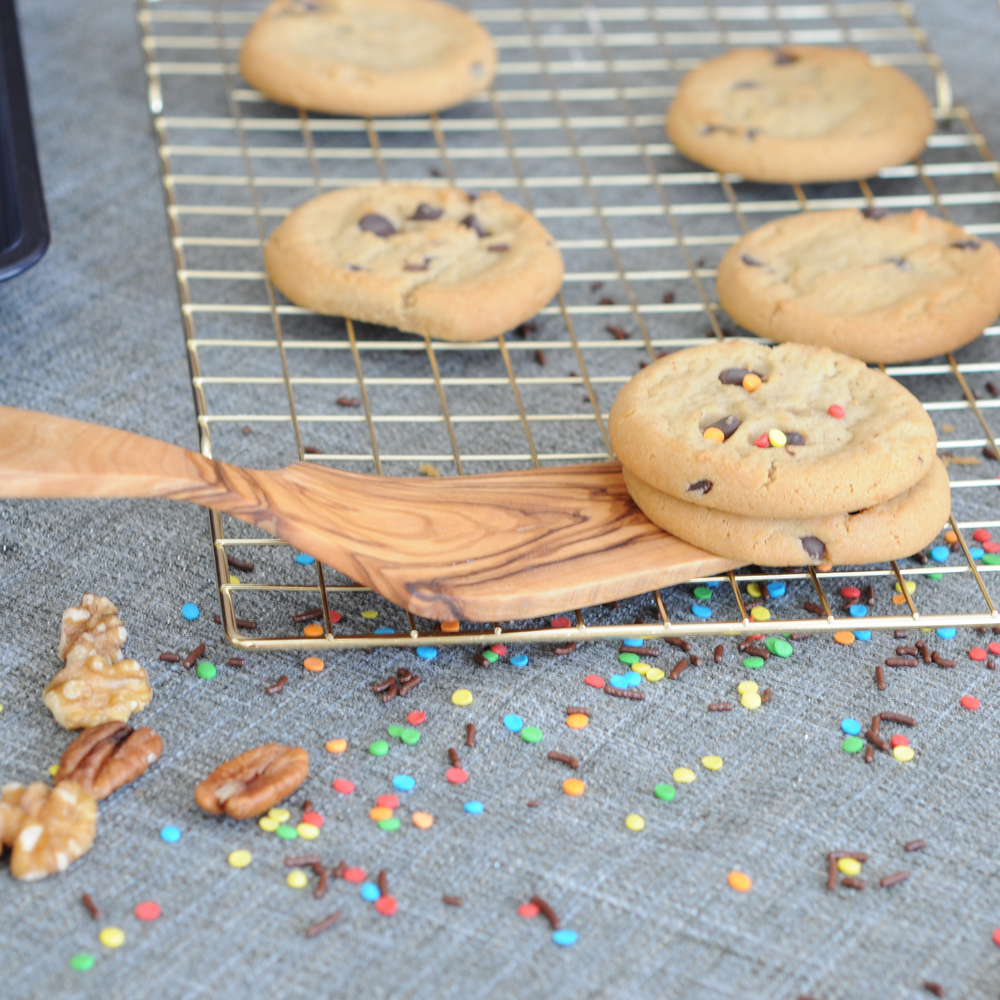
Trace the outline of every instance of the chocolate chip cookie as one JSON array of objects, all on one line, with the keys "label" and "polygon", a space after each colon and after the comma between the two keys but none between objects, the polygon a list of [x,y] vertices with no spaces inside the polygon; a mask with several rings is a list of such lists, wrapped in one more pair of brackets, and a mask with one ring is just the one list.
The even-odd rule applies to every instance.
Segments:
[{"label": "chocolate chip cookie", "polygon": [[789,45],[780,49],[741,48],[707,61],[684,77],[665,121],[669,137],[683,155],[714,170],[741,174],[746,180],[792,183],[856,180],[876,174],[880,168],[907,162],[919,154],[934,127],[929,101],[914,81],[893,67],[873,65],[866,54],[855,49]]},{"label": "chocolate chip cookie", "polygon": [[823,345],[869,362],[895,363],[932,357],[957,348],[976,338],[1000,313],[1000,250],[991,242],[971,235],[960,227],[919,210],[892,215],[877,209],[810,212],[775,220],[744,236],[722,257],[716,282],[720,303],[734,320],[755,334],[771,339]]},{"label": "chocolate chip cookie", "polygon": [[621,390],[611,409],[609,428],[612,444],[621,462],[632,474],[655,489],[699,507],[764,518],[812,518],[868,508],[895,497],[925,477],[936,454],[936,435],[932,422],[918,400],[896,381],[854,359],[825,348],[790,343],[773,347],[736,339],[672,353],[648,366]]},{"label": "chocolate chip cookie", "polygon": [[272,283],[296,304],[324,313],[381,324],[449,341],[477,341],[497,336],[530,318],[558,292],[563,278],[563,261],[553,238],[531,214],[491,192],[472,197],[454,188],[402,184],[345,189],[321,196],[296,209],[278,226],[265,247],[265,264]]},{"label": "chocolate chip cookie", "polygon": [[259,17],[244,40],[239,59],[240,72],[248,83],[276,101],[305,109],[335,114],[374,117],[432,113],[461,103],[491,84],[497,64],[496,50],[488,32],[470,16],[438,0],[274,0]]}]

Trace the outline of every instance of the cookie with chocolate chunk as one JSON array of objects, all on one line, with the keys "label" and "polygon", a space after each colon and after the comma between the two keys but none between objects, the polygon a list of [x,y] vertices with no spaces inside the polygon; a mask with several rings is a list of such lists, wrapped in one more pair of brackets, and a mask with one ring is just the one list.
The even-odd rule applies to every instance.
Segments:
[{"label": "cookie with chocolate chunk", "polygon": [[459,104],[490,85],[496,72],[497,54],[489,33],[469,15],[437,0],[275,0],[261,14],[245,38],[239,57],[239,70],[248,83],[276,101],[305,109],[335,114],[371,117],[426,114]]},{"label": "cookie with chocolate chunk", "polygon": [[722,257],[716,283],[721,305],[736,322],[757,335],[774,340],[823,345],[869,362],[895,363],[932,357],[957,348],[976,338],[1000,313],[1000,251],[992,242],[973,236],[955,224],[928,215],[923,209],[893,215],[877,209],[802,213],[770,222],[743,237]]},{"label": "cookie with chocolate chunk", "polygon": [[787,46],[779,49],[741,48],[704,62],[684,77],[667,114],[666,127],[671,140],[683,155],[718,172],[734,172],[752,181],[798,183],[854,180],[875,175],[881,168],[906,162],[919,155],[934,127],[930,103],[916,83],[896,68],[873,65],[866,54],[855,49],[812,46]]},{"label": "cookie with chocolate chunk", "polygon": [[277,228],[265,246],[265,265],[272,283],[296,304],[323,313],[376,323],[449,341],[477,341],[494,337],[528,320],[558,292],[564,275],[561,255],[549,233],[529,212],[491,192],[472,197],[456,189],[408,183],[339,190],[313,199],[292,212]]},{"label": "cookie with chocolate chunk", "polygon": [[683,540],[723,557],[771,567],[813,564],[856,565],[905,558],[934,541],[950,514],[950,491],[948,474],[940,458],[933,458],[926,476],[900,495],[864,509],[818,517],[788,518],[746,516],[698,506],[657,491],[624,468],[624,478],[631,497],[651,521]]},{"label": "cookie with chocolate chunk", "polygon": [[771,348],[758,342],[728,340],[673,353],[649,365],[621,390],[611,409],[609,428],[612,445],[623,465],[637,478],[657,490],[694,505],[748,516],[771,518],[813,518],[872,507],[902,493],[928,474],[936,453],[936,430],[920,402],[897,381],[857,360],[824,348],[790,343]]}]

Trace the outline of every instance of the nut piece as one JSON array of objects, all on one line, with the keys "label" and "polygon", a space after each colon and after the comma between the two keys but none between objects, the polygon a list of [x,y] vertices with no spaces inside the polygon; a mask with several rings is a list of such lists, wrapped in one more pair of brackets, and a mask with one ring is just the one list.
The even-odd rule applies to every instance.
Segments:
[{"label": "nut piece", "polygon": [[64,611],[58,650],[60,660],[67,661],[70,654],[76,647],[80,647],[73,657],[84,659],[97,652],[116,662],[122,658],[121,648],[127,638],[127,632],[119,619],[115,605],[107,598],[88,593],[83,595],[79,606],[69,608]]},{"label": "nut piece", "polygon": [[72,652],[69,662],[52,680],[45,689],[43,700],[59,724],[67,729],[89,728],[112,720],[127,722],[132,713],[145,708],[153,695],[145,670],[131,659],[121,659],[114,663],[106,656],[97,653],[77,663]]},{"label": "nut piece", "polygon": [[67,747],[60,760],[56,780],[57,785],[68,780],[78,784],[97,801],[107,798],[112,792],[136,779],[161,756],[163,748],[162,738],[146,727],[136,730],[120,722],[109,722],[87,730],[80,735]]},{"label": "nut piece", "polygon": [[197,786],[195,793],[196,802],[206,812],[216,815],[224,813],[236,819],[246,819],[262,814],[296,790],[308,776],[309,758],[306,749],[267,743],[222,764]]},{"label": "nut piece", "polygon": [[17,782],[11,782],[4,785],[0,791],[0,854],[4,847],[12,847],[21,829],[28,820],[37,818],[49,795],[50,788],[41,782],[35,782],[26,788]]},{"label": "nut piece", "polygon": [[[67,781],[50,791],[37,813],[27,817],[15,839],[11,861],[11,872],[16,878],[27,881],[34,881],[63,870],[89,850],[96,832],[97,805],[93,798],[74,782]],[[33,784],[22,796],[22,802],[35,787]]]}]

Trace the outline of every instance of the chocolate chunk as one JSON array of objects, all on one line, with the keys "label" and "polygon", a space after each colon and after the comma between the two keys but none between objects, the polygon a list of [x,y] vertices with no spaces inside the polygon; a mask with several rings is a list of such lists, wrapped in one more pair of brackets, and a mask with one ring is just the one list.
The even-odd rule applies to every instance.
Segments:
[{"label": "chocolate chunk", "polygon": [[741,421],[736,417],[731,415],[709,426],[721,430],[724,436],[724,440],[728,440],[741,424]]},{"label": "chocolate chunk", "polygon": [[462,225],[474,230],[480,238],[484,238],[490,235],[489,231],[483,227],[474,214],[470,214],[462,220]]},{"label": "chocolate chunk", "polygon": [[980,240],[972,239],[955,242],[949,245],[953,248],[964,250],[978,250],[980,247]]},{"label": "chocolate chunk", "polygon": [[811,559],[818,560],[822,559],[826,553],[826,546],[821,540],[813,536],[805,536],[800,540],[803,548]]},{"label": "chocolate chunk", "polygon": [[787,65],[795,63],[799,60],[799,56],[783,51],[778,51],[775,56],[774,61],[774,65]]},{"label": "chocolate chunk", "polygon": [[861,211],[863,216],[868,219],[876,221],[888,215],[889,214],[886,209],[873,207],[867,207]]},{"label": "chocolate chunk", "polygon": [[415,272],[420,272],[427,271],[429,266],[429,262],[425,260],[422,264],[414,264],[408,263],[404,264],[404,271]]},{"label": "chocolate chunk", "polygon": [[786,445],[805,445],[805,440],[804,436],[796,432],[788,432],[786,435]]},{"label": "chocolate chunk", "polygon": [[733,368],[724,370],[719,377],[720,382],[729,385],[741,385],[744,378],[750,372],[746,369],[738,368]]},{"label": "chocolate chunk", "polygon": [[748,254],[743,254],[741,257],[742,262],[748,266],[755,267],[764,267],[763,263],[752,256]]},{"label": "chocolate chunk", "polygon": [[393,235],[397,232],[395,228],[390,221],[380,214],[374,213],[368,213],[361,218],[358,223],[359,228],[363,231],[370,232],[377,236],[384,238]]},{"label": "chocolate chunk", "polygon": [[695,492],[704,495],[711,491],[713,484],[710,480],[701,480],[692,484],[687,488],[686,492]]},{"label": "chocolate chunk", "polygon": [[503,243],[499,243],[488,246],[488,251],[493,252],[499,252],[508,251],[510,248],[509,244]]},{"label": "chocolate chunk", "polygon": [[896,256],[896,257],[887,258],[887,262],[892,263],[901,270],[910,270],[911,267],[903,257]]},{"label": "chocolate chunk", "polygon": [[444,214],[444,210],[439,208],[434,207],[426,203],[420,203],[415,213],[411,218],[412,221],[432,221],[438,219]]}]

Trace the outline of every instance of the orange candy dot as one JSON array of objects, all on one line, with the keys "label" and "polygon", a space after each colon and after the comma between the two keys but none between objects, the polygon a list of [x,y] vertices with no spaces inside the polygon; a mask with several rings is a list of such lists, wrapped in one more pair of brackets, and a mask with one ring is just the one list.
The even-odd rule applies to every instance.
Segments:
[{"label": "orange candy dot", "polygon": [[579,796],[583,794],[585,790],[585,784],[581,779],[575,778],[569,778],[564,781],[563,785],[563,789],[566,794],[573,796]]},{"label": "orange candy dot", "polygon": [[325,665],[323,660],[318,657],[306,657],[303,662],[303,667],[310,672],[319,672],[323,670]]},{"label": "orange candy dot", "polygon": [[303,635],[311,638],[323,636],[323,626],[317,623],[311,623],[305,625],[303,629]]},{"label": "orange candy dot", "polygon": [[326,750],[332,753],[337,754],[345,752],[347,748],[347,741],[343,739],[335,739],[327,742],[325,745]]},{"label": "orange candy dot", "polygon": [[752,884],[751,878],[744,873],[736,871],[731,871],[728,877],[728,884],[737,891],[742,892],[746,892],[750,891]]},{"label": "orange candy dot", "polygon": [[843,645],[850,645],[854,643],[855,639],[853,632],[845,631],[841,631],[834,634],[834,641]]},{"label": "orange candy dot", "polygon": [[414,825],[420,829],[429,829],[433,826],[434,820],[431,814],[424,812],[416,812],[412,814],[412,821]]},{"label": "orange candy dot", "polygon": [[761,377],[751,372],[744,377],[742,381],[742,386],[750,392],[755,391],[762,383]]},{"label": "orange candy dot", "polygon": [[818,572],[829,572],[833,570],[833,565],[828,563],[820,563],[816,568]]},{"label": "orange candy dot", "polygon": [[946,543],[953,544],[958,541],[958,536],[953,530],[949,530],[944,533],[944,539]]},{"label": "orange candy dot", "polygon": [[393,810],[389,808],[381,806],[375,806],[369,812],[369,817],[374,821],[379,822],[391,818],[393,814]]},{"label": "orange candy dot", "polygon": [[703,436],[706,440],[713,441],[717,443],[724,443],[725,437],[721,429],[714,427],[709,427],[704,431]]},{"label": "orange candy dot", "polygon": [[589,722],[588,716],[581,713],[575,713],[567,716],[566,723],[570,728],[579,729],[585,728]]},{"label": "orange candy dot", "polygon": [[460,631],[460,623],[457,621],[444,621],[440,623],[441,632],[456,633]]},{"label": "orange candy dot", "polygon": [[901,605],[905,603],[906,599],[904,595],[900,594],[895,594],[892,598],[892,603],[895,605]]}]

